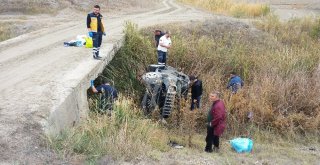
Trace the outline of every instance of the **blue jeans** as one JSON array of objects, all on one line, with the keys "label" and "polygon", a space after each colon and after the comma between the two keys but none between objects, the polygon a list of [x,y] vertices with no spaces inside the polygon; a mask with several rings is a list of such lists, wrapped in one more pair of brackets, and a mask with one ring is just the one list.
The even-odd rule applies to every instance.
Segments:
[{"label": "blue jeans", "polygon": [[92,36],[93,43],[93,47],[96,48],[100,47],[102,42],[102,37],[103,33],[101,32],[93,32],[93,38]]},{"label": "blue jeans", "polygon": [[94,58],[99,57],[99,52],[102,41],[102,37],[103,33],[101,32],[93,32],[93,38],[92,36],[93,44],[93,56]]},{"label": "blue jeans", "polygon": [[166,63],[166,60],[167,52],[165,52],[158,50],[158,63]]},{"label": "blue jeans", "polygon": [[[195,109],[195,105],[197,109],[198,108],[199,110],[201,103],[200,105],[201,97],[202,96],[197,96],[199,97],[192,97],[191,102],[191,110]],[[196,100],[195,102],[193,101]]]}]

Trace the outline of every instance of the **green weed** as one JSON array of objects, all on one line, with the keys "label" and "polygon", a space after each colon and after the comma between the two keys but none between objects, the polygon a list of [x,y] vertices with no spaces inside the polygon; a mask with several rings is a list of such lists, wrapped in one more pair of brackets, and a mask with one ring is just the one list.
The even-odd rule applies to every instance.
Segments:
[{"label": "green weed", "polygon": [[103,72],[105,76],[115,81],[115,85],[118,89],[129,92],[129,91],[133,91],[139,95],[143,91],[144,87],[142,85],[139,81],[142,75],[146,70],[147,66],[155,62],[155,55],[151,45],[152,45],[151,41],[145,37],[140,35],[137,30],[137,26],[131,23],[127,23],[125,31],[126,35],[125,41],[125,45],[118,51],[116,56]]}]

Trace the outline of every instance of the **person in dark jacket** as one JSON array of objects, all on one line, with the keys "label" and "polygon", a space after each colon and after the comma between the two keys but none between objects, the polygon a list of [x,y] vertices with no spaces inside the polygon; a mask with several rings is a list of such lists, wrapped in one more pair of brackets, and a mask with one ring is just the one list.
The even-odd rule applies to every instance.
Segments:
[{"label": "person in dark jacket", "polygon": [[231,89],[231,90],[233,94],[237,93],[238,90],[243,87],[244,84],[242,80],[239,76],[237,76],[235,72],[231,72],[230,75],[230,79],[227,86],[227,89]]},{"label": "person in dark jacket", "polygon": [[95,5],[93,9],[93,12],[88,14],[87,17],[87,27],[89,36],[92,37],[93,45],[93,57],[94,59],[98,59],[102,57],[99,56],[100,47],[102,42],[102,35],[106,35],[104,27],[102,20],[103,16],[100,13],[100,7],[99,5]]},{"label": "person in dark jacket", "polygon": [[201,96],[203,91],[202,86],[202,81],[200,80],[198,80],[198,78],[192,75],[191,77],[190,75],[191,87],[191,110],[195,110],[193,109],[198,108],[199,110],[201,103],[200,105],[201,101]]},{"label": "person in dark jacket", "polygon": [[[206,144],[205,151],[210,153],[214,151],[218,152],[219,150],[219,138],[223,133],[226,126],[226,111],[224,103],[220,98],[220,92],[213,92],[209,95],[209,99],[212,103],[212,105],[208,112],[207,121],[207,129]],[[214,149],[213,150],[212,145],[214,145]]]},{"label": "person in dark jacket", "polygon": [[91,80],[91,87],[93,92],[96,93],[101,93],[99,108],[103,111],[110,110],[112,110],[112,107],[115,100],[117,99],[118,95],[117,90],[113,87],[112,87],[107,79],[101,77],[97,79],[100,80],[98,87],[96,87],[94,86],[94,82],[95,81]]},{"label": "person in dark jacket", "polygon": [[157,48],[158,47],[160,38],[166,33],[163,33],[160,29],[159,31],[158,29],[154,31],[155,38],[154,36],[155,42],[155,47]]}]

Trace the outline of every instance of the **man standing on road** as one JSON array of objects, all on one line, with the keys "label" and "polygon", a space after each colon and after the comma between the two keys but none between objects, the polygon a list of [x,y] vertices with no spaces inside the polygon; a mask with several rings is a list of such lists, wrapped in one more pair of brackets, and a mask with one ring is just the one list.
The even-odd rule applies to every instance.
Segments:
[{"label": "man standing on road", "polygon": [[103,16],[100,13],[100,7],[99,5],[95,5],[93,9],[93,12],[88,14],[87,17],[87,23],[88,33],[91,38],[92,36],[93,44],[93,58],[96,59],[100,59],[99,52],[102,41],[102,35],[106,35],[103,23],[102,24],[102,20]]},{"label": "man standing on road", "polygon": [[201,96],[203,92],[202,85],[202,81],[200,80],[198,80],[198,78],[192,75],[190,76],[191,86],[191,110],[196,109],[194,108],[198,108],[199,110],[200,106]]},{"label": "man standing on road", "polygon": [[159,44],[157,49],[158,51],[158,64],[163,65],[167,64],[166,63],[166,58],[168,54],[167,55],[168,49],[172,48],[171,47],[171,44],[170,33],[168,30],[159,40]]},{"label": "man standing on road", "polygon": [[[219,153],[219,138],[223,133],[226,126],[226,112],[224,103],[220,98],[220,92],[213,92],[209,95],[209,99],[212,103],[212,105],[208,112],[207,121],[207,130],[206,143],[205,152],[209,152],[210,153],[214,151]],[[212,149],[212,144],[214,145],[214,149]]]}]

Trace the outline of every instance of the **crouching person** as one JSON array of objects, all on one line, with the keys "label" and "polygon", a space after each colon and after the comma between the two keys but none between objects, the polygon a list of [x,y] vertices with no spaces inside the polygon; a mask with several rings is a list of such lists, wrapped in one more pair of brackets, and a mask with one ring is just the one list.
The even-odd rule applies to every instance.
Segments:
[{"label": "crouching person", "polygon": [[[226,112],[224,103],[220,98],[220,92],[213,92],[209,95],[209,99],[212,103],[212,105],[208,112],[207,121],[208,122],[207,126],[207,130],[206,143],[205,152],[209,152],[210,153],[214,151],[219,153],[219,138],[223,133],[226,126]],[[214,148],[212,148],[212,145],[214,145]]]},{"label": "crouching person", "polygon": [[101,112],[111,112],[111,111],[113,108],[113,104],[115,100],[116,100],[118,96],[117,91],[114,87],[110,85],[110,83],[107,79],[103,78],[100,77],[100,82],[98,86],[96,87],[94,86],[94,82],[95,81],[91,80],[91,88],[94,93],[100,93],[99,103],[99,108]]}]

